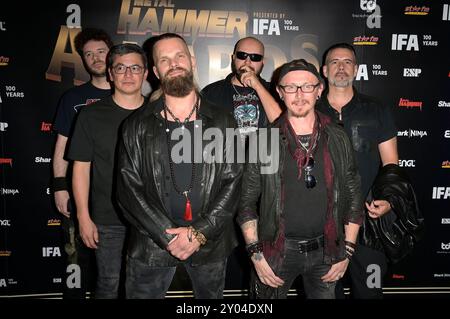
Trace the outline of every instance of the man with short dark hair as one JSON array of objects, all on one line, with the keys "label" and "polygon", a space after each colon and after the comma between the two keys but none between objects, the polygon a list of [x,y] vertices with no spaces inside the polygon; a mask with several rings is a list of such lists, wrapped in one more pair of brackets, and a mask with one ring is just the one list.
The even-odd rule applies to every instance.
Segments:
[{"label": "man with short dark hair", "polygon": [[56,208],[64,216],[62,220],[62,228],[66,244],[65,249],[68,256],[68,264],[78,264],[81,272],[81,287],[68,288],[64,279],[63,298],[85,298],[89,278],[93,273],[89,268],[93,257],[91,252],[85,248],[78,236],[76,216],[70,195],[70,190],[71,168],[65,157],[68,140],[71,134],[77,113],[85,106],[111,95],[110,85],[106,75],[106,57],[109,49],[113,44],[108,34],[103,30],[92,28],[85,28],[76,35],[74,42],[76,50],[81,57],[84,65],[91,78],[88,82],[70,89],[60,99],[53,128],[58,134],[52,161],[54,178],[52,184]]},{"label": "man with short dark hair", "polygon": [[268,131],[268,142],[273,134],[279,134],[278,144],[275,148],[267,143],[258,143],[268,148],[273,160],[279,162],[279,171],[264,174],[261,169],[268,163],[247,163],[244,173],[240,206],[237,220],[241,227],[246,244],[246,248],[256,271],[251,288],[257,298],[285,298],[294,280],[301,274],[307,298],[317,299],[335,299],[335,282],[343,276],[352,257],[359,228],[362,221],[362,208],[360,196],[360,181],[356,169],[350,142],[342,129],[331,122],[329,118],[315,110],[315,104],[323,89],[320,76],[315,66],[302,59],[284,64],[280,71],[277,90],[287,109]]},{"label": "man with short dark hair", "polygon": [[[317,105],[318,110],[328,115],[337,123],[343,126],[352,143],[353,149],[362,183],[362,198],[366,199],[370,189],[379,171],[380,165],[385,166],[389,164],[398,164],[397,140],[397,131],[391,110],[377,99],[360,93],[353,86],[353,81],[356,76],[358,68],[355,49],[347,43],[339,43],[332,46],[326,51],[323,68],[323,73],[328,81],[328,89],[322,96]],[[381,282],[387,271],[387,263],[385,255],[381,252],[370,248],[362,243],[362,235],[359,241],[354,257],[349,267],[349,272],[352,283],[351,293],[353,297],[366,299],[379,298],[383,297],[382,287],[369,287],[367,281],[371,273],[367,268],[371,265],[378,265],[381,270]],[[365,204],[368,212],[368,218],[379,218],[389,212],[391,208],[389,201],[382,199],[374,199]],[[344,297],[342,286],[337,292],[340,297]]]},{"label": "man with short dark hair", "polygon": [[[154,71],[161,83],[160,97],[131,116],[124,124],[119,152],[118,168],[119,172],[117,197],[127,219],[131,223],[127,265],[127,278],[126,282],[127,298],[164,298],[173,278],[177,265],[183,265],[191,280],[195,298],[222,298],[228,256],[236,244],[233,221],[239,197],[242,167],[235,162],[231,162],[229,150],[225,148],[229,140],[226,136],[226,129],[236,127],[233,117],[217,109],[199,95],[193,77],[193,71],[196,65],[184,39],[177,34],[167,33],[157,37],[153,47]],[[203,154],[209,153],[207,148],[209,141],[203,140],[202,131],[214,131],[225,138],[222,144],[218,144],[214,155],[219,160],[205,161]],[[181,151],[178,146],[182,142],[187,147],[182,149],[184,161],[177,156]],[[193,138],[199,132],[200,140]]]},{"label": "man with short dark hair", "polygon": [[98,272],[95,296],[98,299],[112,299],[118,297],[118,292],[122,259],[122,253],[126,231],[114,198],[115,181],[114,174],[117,138],[122,121],[144,104],[145,100],[141,93],[141,86],[147,75],[147,61],[145,53],[137,44],[121,44],[111,47],[107,59],[109,76],[114,86],[114,93],[109,97],[95,103],[81,111],[78,117],[71,142],[68,157],[74,161],[73,170],[73,189],[77,210],[81,238],[86,246],[95,250]]}]

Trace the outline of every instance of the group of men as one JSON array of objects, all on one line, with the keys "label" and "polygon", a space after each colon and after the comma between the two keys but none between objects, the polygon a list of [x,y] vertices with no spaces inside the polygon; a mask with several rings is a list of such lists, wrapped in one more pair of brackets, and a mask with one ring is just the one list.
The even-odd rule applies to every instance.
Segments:
[{"label": "group of men", "polygon": [[[281,104],[270,92],[268,83],[260,77],[264,64],[264,46],[257,38],[247,37],[236,42],[231,58],[232,74],[199,90],[193,78],[196,62],[182,36],[171,33],[162,34],[155,39],[152,50],[153,70],[161,85],[149,100],[141,94],[141,87],[148,74],[147,54],[135,44],[114,45],[103,30],[85,29],[76,36],[75,44],[92,81],[68,91],[61,99],[55,123],[58,134],[54,156],[54,191],[56,207],[63,214],[69,262],[79,262],[84,277],[88,271],[89,251],[94,250],[97,268],[95,298],[118,298],[124,259],[126,264],[125,287],[126,298],[164,298],[178,266],[183,266],[190,277],[195,298],[223,298],[228,258],[236,247],[244,247],[253,265],[249,291],[257,298],[285,298],[295,279],[301,274],[307,298],[333,298],[343,296],[343,287],[336,284],[350,268],[353,294],[357,298],[382,298],[382,287],[367,287],[367,265],[378,264],[386,272],[386,261],[383,253],[368,248],[358,241],[359,229],[365,218],[378,218],[391,210],[389,202],[382,199],[364,201],[381,164],[397,163],[396,131],[390,111],[374,99],[357,92],[352,84],[357,72],[356,53],[349,44],[336,44],[325,53],[323,75],[328,81],[328,90],[315,65],[301,59],[286,63],[280,68],[276,88]],[[252,161],[250,140],[261,139],[258,145],[279,165],[276,171],[263,171],[267,163],[257,156]],[[212,135],[202,134],[212,130],[220,135],[211,151]],[[244,161],[238,160],[236,154],[245,149]],[[240,227],[245,243],[240,242],[236,232]],[[76,205],[71,204],[71,193]],[[369,216],[364,215],[364,204]]]}]

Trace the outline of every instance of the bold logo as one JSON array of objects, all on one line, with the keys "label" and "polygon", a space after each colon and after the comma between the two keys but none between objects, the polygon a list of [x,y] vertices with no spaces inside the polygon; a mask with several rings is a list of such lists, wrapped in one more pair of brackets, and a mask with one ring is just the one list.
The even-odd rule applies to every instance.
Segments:
[{"label": "bold logo", "polygon": [[446,160],[447,161],[443,161],[442,164],[442,168],[450,168],[450,161]]},{"label": "bold logo", "polygon": [[420,73],[421,75],[422,70],[418,68],[404,68],[403,71],[403,77],[419,77]]},{"label": "bold logo", "polygon": [[375,36],[358,36],[353,38],[353,45],[357,45],[361,46],[368,45],[377,45],[379,40],[379,38]]},{"label": "bold logo", "polygon": [[433,187],[432,199],[446,199],[450,198],[450,187]]},{"label": "bold logo", "polygon": [[12,158],[0,158],[0,164],[10,164],[11,168],[12,166]]},{"label": "bold logo", "polygon": [[6,226],[4,227],[8,226],[11,226],[11,221],[7,219],[5,220],[0,220],[0,226]]},{"label": "bold logo", "polygon": [[400,98],[399,103],[399,107],[414,108],[419,108],[421,111],[422,109],[422,102],[420,101],[411,101],[408,99]]},{"label": "bold logo", "polygon": [[8,126],[9,126],[7,122],[0,122],[0,131],[4,132],[4,130],[5,132]]},{"label": "bold logo", "polygon": [[420,7],[418,6],[407,6],[406,8],[405,6],[404,14],[407,15],[428,15],[430,8],[425,6]]},{"label": "bold logo", "polygon": [[368,71],[367,66],[366,64],[360,64],[358,67],[357,76],[356,74],[355,80],[358,81],[362,79],[367,81],[369,79],[368,75]]},{"label": "bold logo", "polygon": [[443,8],[442,20],[447,21],[449,21],[450,19],[450,15],[449,4],[445,4],[444,3]]},{"label": "bold logo", "polygon": [[444,133],[444,138],[450,138],[450,130],[445,130]]},{"label": "bold logo", "polygon": [[0,250],[0,257],[9,257],[11,255],[11,251],[5,250]]},{"label": "bold logo", "polygon": [[6,26],[5,28],[6,22],[2,21],[0,21],[0,22],[0,31],[6,31]]},{"label": "bold logo", "polygon": [[60,247],[42,247],[42,256],[45,257],[61,257]]},{"label": "bold logo", "polygon": [[35,163],[49,163],[51,162],[51,158],[35,157]]},{"label": "bold logo", "polygon": [[444,250],[450,250],[450,243],[446,244],[441,242],[441,249]]},{"label": "bold logo", "polygon": [[442,218],[441,223],[444,224],[450,224],[450,218]]},{"label": "bold logo", "polygon": [[59,219],[49,219],[47,223],[47,226],[60,226],[61,224],[61,220]]},{"label": "bold logo", "polygon": [[438,107],[450,107],[450,102],[443,101],[439,101],[438,103]]},{"label": "bold logo", "polygon": [[367,268],[366,272],[371,275],[367,276],[366,284],[369,289],[377,288],[381,288],[381,268],[379,265],[375,264],[371,264],[367,266]]},{"label": "bold logo", "polygon": [[9,57],[1,56],[0,57],[0,66],[7,66],[9,63],[10,59]]},{"label": "bold logo", "polygon": [[12,189],[0,188],[0,194],[3,195],[15,195],[19,193],[19,190],[17,189]]},{"label": "bold logo", "polygon": [[402,167],[415,167],[415,160],[403,160],[399,159],[399,166]]},{"label": "bold logo", "polygon": [[376,0],[360,0],[360,7],[363,11],[370,12],[374,10],[377,4],[376,5]]},{"label": "bold logo", "polygon": [[397,50],[401,51],[406,44],[406,50],[409,51],[413,50],[415,51],[419,51],[419,46],[418,37],[417,35],[399,34],[392,34],[392,39],[391,50]]},{"label": "bold logo", "polygon": [[276,19],[253,19],[253,34],[258,35],[265,35],[263,34],[271,35],[275,34],[276,35],[280,35],[280,30],[279,21]]},{"label": "bold logo", "polygon": [[76,288],[81,288],[81,270],[79,265],[75,264],[69,264],[66,269],[66,273],[71,274],[67,277],[66,281],[66,284],[69,289]]},{"label": "bold logo", "polygon": [[397,136],[400,137],[408,137],[410,138],[415,137],[419,137],[421,138],[425,136],[428,136],[427,131],[425,131],[409,129],[410,130],[398,131]]},{"label": "bold logo", "polygon": [[45,132],[51,131],[52,125],[51,123],[41,122],[41,131],[47,131]]}]

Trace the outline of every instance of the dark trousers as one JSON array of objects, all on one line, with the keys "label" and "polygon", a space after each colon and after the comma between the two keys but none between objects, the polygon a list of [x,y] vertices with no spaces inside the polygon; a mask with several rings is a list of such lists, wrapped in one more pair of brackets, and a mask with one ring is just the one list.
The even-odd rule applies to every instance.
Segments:
[{"label": "dark trousers", "polygon": [[[64,239],[64,249],[67,255],[67,268],[64,272],[63,289],[63,299],[86,299],[86,292],[91,290],[95,277],[95,256],[93,250],[86,247],[79,236],[79,232],[77,227],[76,214],[75,210],[70,210],[71,212],[70,218],[63,216],[62,218],[61,227]],[[79,268],[80,279],[72,282],[72,277],[74,273],[70,271],[69,265],[77,265]]]},{"label": "dark trousers", "polygon": [[[348,268],[347,273],[351,283],[351,296],[355,299],[383,299],[383,292],[382,290],[384,278],[387,272],[387,261],[384,254],[376,250],[358,244]],[[340,283],[336,289],[336,294],[340,300],[340,298],[344,298],[343,287]]]},{"label": "dark trousers", "polygon": [[307,299],[335,299],[335,282],[327,283],[322,281],[321,277],[325,275],[330,270],[331,265],[324,263],[323,247],[307,252],[300,252],[297,248],[296,241],[292,241],[287,239],[285,243],[284,259],[279,272],[275,274],[285,281],[282,287],[275,288],[265,285],[260,281],[256,274],[254,276],[254,284],[255,296],[260,299],[283,299],[287,298],[287,294],[293,283],[296,278],[301,274]]},{"label": "dark trousers", "polygon": [[[171,283],[177,267],[158,267],[150,266],[137,259],[127,257],[126,295],[127,299],[160,299],[164,298]],[[210,263],[203,265],[192,266],[188,262],[182,263],[191,280],[195,298],[202,299],[219,299],[223,298],[223,292],[225,280],[226,266],[226,260],[218,262]]]},{"label": "dark trousers", "polygon": [[126,234],[126,227],[117,225],[96,225],[97,227],[99,238],[98,247],[95,251],[97,266],[97,278],[95,294],[95,299],[114,299],[118,298],[120,277],[122,262],[123,250]]}]

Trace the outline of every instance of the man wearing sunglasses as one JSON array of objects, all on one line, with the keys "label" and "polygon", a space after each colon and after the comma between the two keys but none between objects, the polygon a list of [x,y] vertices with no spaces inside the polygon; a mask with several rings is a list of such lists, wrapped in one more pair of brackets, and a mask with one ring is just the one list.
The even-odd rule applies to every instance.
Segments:
[{"label": "man wearing sunglasses", "polygon": [[218,106],[223,108],[228,112],[232,112],[237,122],[241,134],[245,135],[250,133],[256,131],[258,127],[263,127],[267,126],[268,122],[273,122],[281,114],[281,110],[278,104],[269,92],[269,83],[264,80],[260,77],[264,64],[264,46],[258,39],[251,37],[247,37],[239,40],[235,45],[231,60],[232,73],[227,76],[224,80],[217,81],[205,87],[202,91],[203,96]]},{"label": "man wearing sunglasses", "polygon": [[110,96],[87,107],[82,109],[77,120],[69,150],[68,157],[74,161],[73,170],[73,190],[77,211],[81,238],[87,247],[95,250],[98,272],[95,295],[96,299],[113,299],[118,297],[123,248],[126,230],[113,195],[115,180],[114,171],[117,139],[122,122],[135,110],[142,106],[145,100],[141,93],[142,84],[147,75],[147,60],[145,52],[136,44],[121,44],[111,47],[107,57],[108,73],[114,88],[114,93]]},{"label": "man wearing sunglasses", "polygon": [[279,142],[277,150],[269,149],[268,153],[278,157],[279,168],[277,172],[266,174],[261,170],[266,163],[247,163],[244,173],[240,206],[237,219],[243,233],[247,250],[256,272],[252,280],[251,289],[257,298],[285,298],[294,280],[301,274],[303,280],[306,297],[314,299],[335,299],[335,282],[343,276],[352,257],[358,232],[363,217],[360,193],[360,179],[355,166],[351,144],[343,129],[332,123],[329,117],[315,111],[315,105],[323,90],[323,85],[316,67],[303,59],[299,59],[285,64],[281,67],[277,90],[287,109],[269,129],[267,141],[271,141],[271,135],[279,132]]},{"label": "man wearing sunglasses", "polygon": [[[325,53],[323,72],[328,81],[328,88],[318,103],[318,109],[329,116],[336,122],[342,125],[347,134],[351,139],[361,179],[363,199],[365,199],[376,178],[380,165],[385,166],[389,164],[398,164],[397,139],[397,131],[394,121],[392,111],[374,98],[360,93],[352,85],[358,69],[355,49],[347,43],[339,43],[330,47]],[[379,299],[383,297],[382,287],[368,286],[367,279],[372,273],[367,271],[368,267],[375,264],[381,267],[381,278],[387,273],[387,263],[386,258],[382,252],[370,248],[365,245],[358,244],[354,259],[349,268],[352,286],[352,294],[353,298],[372,299]],[[369,217],[376,219],[388,213],[391,209],[390,203],[386,200],[378,200],[367,202],[366,207]],[[342,286],[337,292],[340,298],[344,297]]]}]

